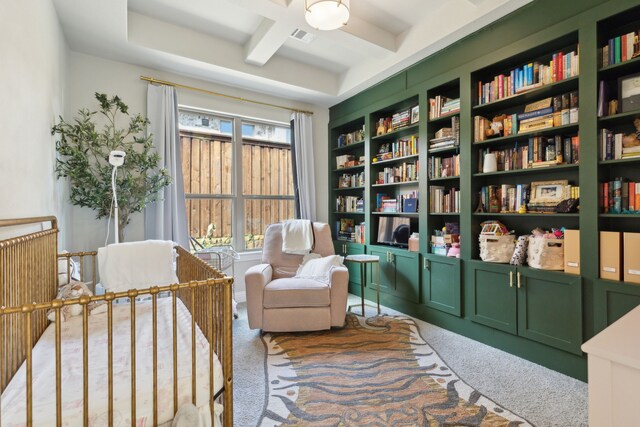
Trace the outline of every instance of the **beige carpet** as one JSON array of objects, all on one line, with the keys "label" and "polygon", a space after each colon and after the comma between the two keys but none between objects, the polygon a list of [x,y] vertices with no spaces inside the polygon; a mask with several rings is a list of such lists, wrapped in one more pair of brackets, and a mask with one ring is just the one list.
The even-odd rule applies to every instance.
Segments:
[{"label": "beige carpet", "polygon": [[267,367],[268,400],[258,424],[262,426],[445,426],[530,426],[527,421],[497,404],[470,387],[451,370],[422,338],[413,319],[406,317],[387,316],[369,319],[369,325],[361,317],[349,314],[345,329],[306,333],[273,333],[262,336],[267,349]]}]

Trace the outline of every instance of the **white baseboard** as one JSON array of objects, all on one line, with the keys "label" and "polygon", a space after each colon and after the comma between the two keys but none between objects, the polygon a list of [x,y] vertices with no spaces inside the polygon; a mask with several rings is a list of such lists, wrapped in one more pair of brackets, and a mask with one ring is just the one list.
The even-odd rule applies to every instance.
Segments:
[{"label": "white baseboard", "polygon": [[236,302],[239,303],[246,302],[246,291],[241,291],[243,292],[236,292],[235,295]]}]

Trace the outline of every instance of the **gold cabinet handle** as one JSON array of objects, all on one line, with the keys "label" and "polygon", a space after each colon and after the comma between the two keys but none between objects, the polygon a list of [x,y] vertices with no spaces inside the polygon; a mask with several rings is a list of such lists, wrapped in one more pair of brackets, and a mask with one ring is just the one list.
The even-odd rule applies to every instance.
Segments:
[{"label": "gold cabinet handle", "polygon": [[521,273],[519,272],[517,272],[517,288],[520,289],[521,287]]},{"label": "gold cabinet handle", "polygon": [[510,271],[509,274],[509,279],[510,277],[509,284],[510,288],[513,287],[513,271]]},{"label": "gold cabinet handle", "polygon": [[388,254],[390,255],[390,262],[393,263],[394,263],[395,257],[396,256],[392,253]]},{"label": "gold cabinet handle", "polygon": [[425,258],[423,258],[423,269],[428,270],[429,268],[428,264],[428,260]]}]

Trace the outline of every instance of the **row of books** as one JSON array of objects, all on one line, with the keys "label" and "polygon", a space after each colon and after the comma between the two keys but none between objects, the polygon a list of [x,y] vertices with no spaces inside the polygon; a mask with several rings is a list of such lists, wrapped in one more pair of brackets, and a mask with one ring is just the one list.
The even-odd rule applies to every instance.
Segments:
[{"label": "row of books", "polygon": [[479,173],[484,170],[484,162],[486,154],[493,153],[496,157],[497,171],[505,171],[552,166],[560,164],[577,164],[579,161],[579,136],[565,137],[559,135],[552,137],[530,137],[527,145],[521,146],[516,143],[516,147],[499,150],[489,148],[479,149],[478,168]]},{"label": "row of books", "polygon": [[429,119],[435,119],[447,115],[456,113],[460,111],[460,98],[452,99],[439,95],[434,98],[429,98]]},{"label": "row of books", "polygon": [[494,213],[513,213],[518,212],[522,209],[522,205],[526,207],[530,197],[530,184],[519,184],[515,185],[507,184],[500,185],[490,185],[482,187],[479,195],[481,203],[485,212]]},{"label": "row of books", "polygon": [[602,129],[600,134],[601,156],[600,155],[601,160],[616,160],[636,157],[640,156],[640,146],[623,147],[623,141],[624,133],[614,133],[607,129]]},{"label": "row of books", "polygon": [[601,62],[603,67],[627,61],[640,54],[640,41],[638,32],[630,32],[610,39],[601,49]]},{"label": "row of books", "polygon": [[361,187],[365,185],[365,177],[364,172],[349,174],[343,174],[338,177],[338,188],[342,188]]},{"label": "row of books", "polygon": [[408,138],[399,139],[394,142],[381,144],[379,151],[373,159],[374,162],[409,156],[418,154],[419,138],[415,135]]},{"label": "row of books", "polygon": [[481,105],[519,94],[549,84],[579,75],[579,55],[575,50],[565,54],[561,51],[553,54],[548,65],[540,63],[536,61],[512,70],[507,74],[500,74],[495,76],[491,81],[483,83],[482,81],[478,81],[478,104]]},{"label": "row of books", "polygon": [[376,212],[395,213],[403,212],[408,213],[414,213],[418,212],[418,191],[414,191],[392,197],[382,193],[377,195],[376,200]]},{"label": "row of books", "polygon": [[579,116],[579,103],[577,90],[564,94],[544,99],[527,105],[524,112],[496,117],[492,122],[481,116],[474,116],[474,142],[483,141],[491,137],[512,135],[577,123]]},{"label": "row of books", "polygon": [[433,179],[456,176],[460,176],[460,155],[453,155],[449,157],[437,157],[433,156],[429,158],[428,169],[428,173],[429,179]]},{"label": "row of books", "polygon": [[640,212],[640,182],[629,181],[625,178],[617,176],[614,180],[606,182],[600,183],[600,196],[601,211],[604,213],[635,213]]},{"label": "row of books", "polygon": [[455,116],[451,118],[451,127],[445,127],[440,129],[435,133],[435,137],[429,140],[429,149],[438,149],[449,148],[454,147],[459,145],[459,132],[460,134],[459,117]]},{"label": "row of books", "polygon": [[336,212],[364,212],[365,208],[364,204],[364,200],[362,197],[354,196],[337,196],[336,201]]},{"label": "row of books", "polygon": [[342,218],[336,221],[336,228],[335,233],[338,240],[347,241],[364,244],[365,240],[365,223],[355,224],[354,219],[350,218]]},{"label": "row of books", "polygon": [[392,115],[391,122],[392,129],[395,130],[408,126],[410,123],[410,110],[408,109],[396,113]]},{"label": "row of books", "polygon": [[384,184],[417,181],[419,170],[419,162],[415,162],[411,163],[405,162],[398,166],[392,167],[385,167],[382,171],[378,172],[375,184]]},{"label": "row of books", "polygon": [[460,190],[456,188],[450,188],[448,189],[442,186],[429,186],[429,213],[460,213]]},{"label": "row of books", "polygon": [[357,130],[353,132],[338,135],[337,147],[341,147],[364,141],[365,129],[363,124],[362,129]]}]

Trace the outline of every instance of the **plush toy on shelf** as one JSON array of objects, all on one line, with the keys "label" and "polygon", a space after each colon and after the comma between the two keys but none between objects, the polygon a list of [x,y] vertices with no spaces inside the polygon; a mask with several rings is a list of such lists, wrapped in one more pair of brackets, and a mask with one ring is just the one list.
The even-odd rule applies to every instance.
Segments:
[{"label": "plush toy on shelf", "polygon": [[622,147],[627,148],[638,146],[640,146],[640,117],[634,120],[634,125],[636,129],[636,132],[625,135],[623,135],[622,142]]}]

